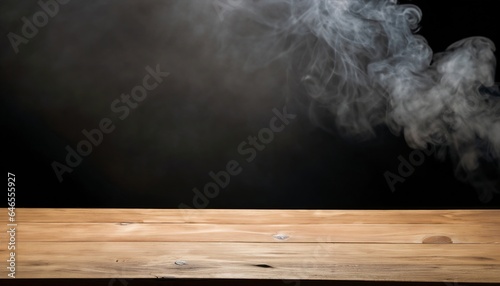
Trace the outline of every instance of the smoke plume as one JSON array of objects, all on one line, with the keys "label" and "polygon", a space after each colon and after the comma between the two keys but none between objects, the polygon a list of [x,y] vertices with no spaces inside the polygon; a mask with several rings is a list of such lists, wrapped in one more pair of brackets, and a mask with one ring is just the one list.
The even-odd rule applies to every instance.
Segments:
[{"label": "smoke plume", "polygon": [[[495,190],[495,181],[487,178],[483,169],[489,168],[498,179],[498,158],[500,154],[500,100],[498,86],[494,84],[496,61],[494,54],[495,47],[492,41],[483,37],[473,37],[464,39],[452,44],[443,52],[434,53],[424,38],[417,34],[422,13],[418,6],[398,4],[396,0],[256,0],[252,1],[220,0],[219,5],[221,18],[228,28],[245,40],[248,51],[246,67],[251,69],[266,65],[276,60],[287,61],[310,97],[311,113],[315,114],[326,109],[333,117],[337,130],[347,136],[369,138],[375,135],[375,127],[386,125],[395,135],[403,135],[409,146],[416,149],[423,149],[429,144],[440,146],[455,163],[457,176],[472,183],[486,200]],[[250,21],[260,29],[256,35],[239,30],[237,25],[243,21]]]}]

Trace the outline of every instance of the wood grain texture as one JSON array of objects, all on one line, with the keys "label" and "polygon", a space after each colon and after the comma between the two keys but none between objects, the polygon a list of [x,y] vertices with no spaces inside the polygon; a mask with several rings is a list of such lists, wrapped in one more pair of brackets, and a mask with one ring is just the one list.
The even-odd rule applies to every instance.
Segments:
[{"label": "wood grain texture", "polygon": [[[392,211],[364,210],[190,210],[188,215],[180,210],[112,209],[17,209],[16,256],[16,278],[199,278],[224,279],[228,278],[251,279],[393,281],[500,283],[500,210],[438,210]],[[0,228],[0,262],[8,258],[6,229],[7,219],[5,216]],[[4,261],[0,273],[2,279],[8,276]]]},{"label": "wood grain texture", "polygon": [[112,223],[127,222],[156,223],[196,223],[227,224],[330,224],[334,223],[349,224],[396,224],[400,223],[407,224],[423,224],[486,223],[500,224],[500,210],[370,210],[250,210],[208,209],[204,210],[194,209],[84,209],[30,208],[30,209],[17,209],[17,216],[28,222],[51,222],[55,223],[66,222],[71,223],[82,222],[93,223],[91,222],[101,223],[108,222]]},{"label": "wood grain texture", "polygon": [[[236,224],[195,224],[109,223],[24,223],[18,227],[21,241],[108,242],[133,242],[137,241],[152,242],[274,242],[278,241],[297,242],[314,242],[318,241],[344,243],[421,243],[425,241],[428,243],[448,241],[452,243],[500,243],[500,225],[486,224],[482,225],[432,224],[407,225],[403,224],[376,224],[303,224],[299,225],[283,224],[264,225]],[[56,233],[54,229],[65,230]],[[281,240],[278,235],[286,235]]]}]

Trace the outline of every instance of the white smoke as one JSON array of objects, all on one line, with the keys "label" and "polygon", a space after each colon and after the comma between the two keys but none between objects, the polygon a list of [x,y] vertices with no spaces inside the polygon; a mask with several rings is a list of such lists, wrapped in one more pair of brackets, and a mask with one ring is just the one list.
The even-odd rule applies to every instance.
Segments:
[{"label": "white smoke", "polygon": [[396,0],[255,0],[251,1],[221,0],[217,3],[224,17],[223,21],[233,32],[237,32],[238,23],[250,20],[261,30],[255,35],[239,30],[242,39],[247,39],[248,68],[260,67],[278,59],[290,62],[290,67],[300,75],[301,82],[312,99],[313,112],[326,109],[330,112],[339,131],[346,135],[367,138],[375,134],[374,128],[386,124],[394,134],[403,135],[410,148],[423,149],[429,144],[441,146],[448,150],[448,155],[457,163],[457,176],[464,176],[481,192],[495,193],[494,181],[490,181],[480,174],[482,161],[489,161],[494,167],[497,179],[499,171],[498,160],[500,153],[500,105],[497,87],[494,82],[496,62],[493,42],[483,37],[466,38],[451,45],[446,51],[434,54],[424,38],[416,34],[422,15],[421,9],[413,5],[399,5]]}]

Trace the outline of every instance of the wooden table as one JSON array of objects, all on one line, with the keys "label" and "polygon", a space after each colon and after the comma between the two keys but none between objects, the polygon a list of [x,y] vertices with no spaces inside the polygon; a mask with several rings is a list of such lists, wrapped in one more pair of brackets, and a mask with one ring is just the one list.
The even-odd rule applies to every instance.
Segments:
[{"label": "wooden table", "polygon": [[[105,278],[109,279],[154,278],[211,278],[310,280],[404,281],[447,282],[477,282],[500,283],[500,210],[228,210],[128,209],[16,209],[16,278]],[[8,278],[7,261],[9,257],[8,245],[7,217],[5,214],[1,225],[0,248],[0,279]]]}]

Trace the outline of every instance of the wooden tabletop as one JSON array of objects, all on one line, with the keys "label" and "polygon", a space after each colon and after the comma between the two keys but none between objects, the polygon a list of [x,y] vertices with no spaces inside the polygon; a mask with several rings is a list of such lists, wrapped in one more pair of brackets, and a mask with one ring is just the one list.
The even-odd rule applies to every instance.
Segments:
[{"label": "wooden tabletop", "polygon": [[214,278],[308,280],[403,281],[430,282],[473,282],[500,283],[500,210],[250,210],[106,209],[16,209],[15,232],[15,251],[7,250],[10,237],[7,215],[3,215],[0,227],[0,279],[8,278],[8,260],[11,252],[15,252],[15,278],[106,278],[113,279],[152,278]]}]

